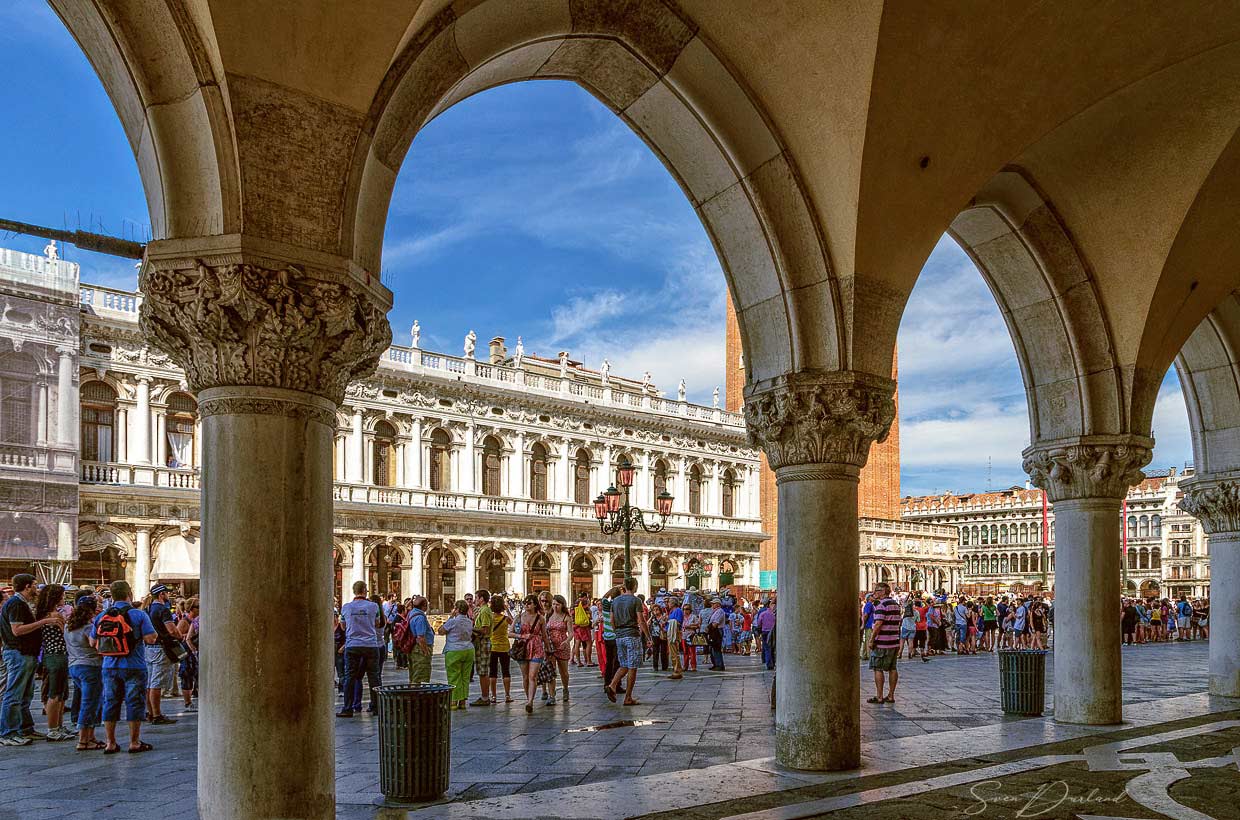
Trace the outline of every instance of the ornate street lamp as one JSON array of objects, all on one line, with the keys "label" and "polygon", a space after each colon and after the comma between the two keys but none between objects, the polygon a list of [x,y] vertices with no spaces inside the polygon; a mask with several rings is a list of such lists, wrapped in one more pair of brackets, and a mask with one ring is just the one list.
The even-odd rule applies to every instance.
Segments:
[{"label": "ornate street lamp", "polygon": [[659,521],[647,524],[641,509],[629,503],[629,493],[634,481],[634,466],[626,459],[617,466],[616,485],[611,486],[594,500],[595,516],[599,520],[601,531],[607,535],[624,532],[624,578],[633,577],[631,555],[631,533],[638,527],[648,533],[656,533],[664,529],[672,508],[673,496],[665,490],[658,495],[655,502],[656,511],[660,517]]}]

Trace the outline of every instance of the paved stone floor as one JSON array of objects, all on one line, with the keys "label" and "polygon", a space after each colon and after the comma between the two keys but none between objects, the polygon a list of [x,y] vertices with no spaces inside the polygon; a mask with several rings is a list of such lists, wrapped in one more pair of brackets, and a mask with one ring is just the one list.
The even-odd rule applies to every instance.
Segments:
[{"label": "paved stone floor", "polygon": [[[762,803],[754,797],[764,791],[798,795],[822,776],[782,771],[772,775],[773,731],[769,695],[771,677],[754,658],[728,658],[728,673],[694,672],[677,682],[643,668],[637,689],[642,706],[627,708],[607,702],[596,670],[575,670],[573,695],[568,704],[537,705],[533,716],[524,713],[517,685],[513,703],[454,712],[450,804],[430,806],[413,817],[560,816],[547,806],[593,799],[602,784],[621,790],[638,785],[668,796],[666,806],[712,806],[701,816],[726,816]],[[195,817],[196,714],[178,715],[175,706],[165,711],[182,719],[175,727],[145,727],[144,738],[156,745],[156,754],[137,757],[76,753],[70,743],[42,743],[23,749],[0,748],[0,819],[158,816]],[[986,655],[903,662],[896,705],[861,705],[867,762],[890,744],[902,768],[919,765],[917,749],[924,749],[929,763],[942,763],[1050,739],[1045,726],[1053,727],[1059,740],[1069,731],[1046,719],[1023,720],[1006,717],[1000,711],[995,657]],[[1126,715],[1147,715],[1147,722],[1159,722],[1162,703],[1177,703],[1205,689],[1206,643],[1143,646],[1124,650]],[[365,715],[337,722],[337,792],[340,818],[405,817],[407,813],[379,810],[376,721]],[[648,813],[665,806],[658,802],[633,810],[599,804],[592,813],[578,806],[567,817],[620,817]],[[586,732],[567,731],[627,719],[662,721],[651,725]],[[745,801],[726,800],[722,809],[709,798],[718,779]],[[1166,712],[1165,720],[1205,714],[1206,706],[1180,706],[1180,713]],[[403,672],[388,667],[385,681],[400,682]],[[870,693],[870,672],[862,670],[863,696]],[[443,680],[442,660],[435,658],[433,679]],[[994,749],[982,748],[985,737],[1001,738]]]}]

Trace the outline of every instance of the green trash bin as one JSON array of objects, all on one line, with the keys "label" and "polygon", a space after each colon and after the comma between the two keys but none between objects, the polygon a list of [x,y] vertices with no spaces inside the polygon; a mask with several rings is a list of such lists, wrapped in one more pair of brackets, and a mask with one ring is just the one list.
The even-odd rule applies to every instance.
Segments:
[{"label": "green trash bin", "polygon": [[1039,716],[1043,714],[1045,699],[1045,672],[1046,650],[1022,649],[1000,649],[998,653],[1002,711],[1008,714],[1027,716]]},{"label": "green trash bin", "polygon": [[380,789],[387,801],[394,803],[411,803],[437,799],[448,789],[450,769],[450,697],[453,687],[445,684],[386,685],[377,688],[380,755]]}]

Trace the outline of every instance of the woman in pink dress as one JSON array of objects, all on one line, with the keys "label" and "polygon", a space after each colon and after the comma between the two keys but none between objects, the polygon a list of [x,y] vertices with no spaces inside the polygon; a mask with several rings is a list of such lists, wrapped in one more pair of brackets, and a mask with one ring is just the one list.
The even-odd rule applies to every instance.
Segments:
[{"label": "woman in pink dress", "polygon": [[[569,612],[566,599],[560,595],[555,595],[552,600],[552,610],[547,619],[547,630],[550,640],[552,652],[546,662],[556,664],[563,689],[563,700],[569,701],[569,662],[571,658],[571,645],[570,636],[572,628],[572,617]],[[554,705],[556,701],[556,682],[554,677],[550,684],[550,697],[546,704]]]},{"label": "woman in pink dress", "polygon": [[547,654],[547,633],[544,619],[539,609],[538,600],[535,596],[529,594],[524,600],[524,610],[517,624],[518,632],[510,637],[514,642],[518,640],[524,642],[526,649],[526,658],[518,662],[522,672],[522,679],[527,700],[525,707],[526,713],[532,713],[534,696],[538,689],[537,676]]}]

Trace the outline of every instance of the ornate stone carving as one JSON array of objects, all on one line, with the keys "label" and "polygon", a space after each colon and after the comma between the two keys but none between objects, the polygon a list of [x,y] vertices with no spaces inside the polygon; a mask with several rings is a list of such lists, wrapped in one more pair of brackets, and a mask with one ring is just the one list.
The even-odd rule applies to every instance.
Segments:
[{"label": "ornate stone carving", "polygon": [[744,413],[750,442],[764,448],[773,469],[809,464],[848,464],[859,468],[865,465],[871,443],[885,441],[895,416],[894,380],[861,373],[834,372],[789,374],[757,386],[746,398]]},{"label": "ornate stone carving", "polygon": [[1052,502],[1070,499],[1093,498],[1124,498],[1129,488],[1145,478],[1141,468],[1148,464],[1152,456],[1153,440],[1134,436],[1123,436],[1106,439],[1082,439],[1068,443],[1054,443],[1032,446],[1024,451],[1023,469],[1030,475],[1033,484],[1045,490]]},{"label": "ornate stone carving", "polygon": [[316,421],[333,428],[336,421],[335,413],[326,408],[299,402],[276,399],[241,397],[219,397],[201,400],[199,404],[200,415],[204,418],[214,415],[254,415],[281,416],[299,419]]},{"label": "ornate stone carving", "polygon": [[1234,476],[1227,480],[1212,480],[1199,478],[1180,484],[1186,495],[1178,504],[1183,511],[1199,519],[1207,534],[1230,533],[1240,532],[1240,476]]},{"label": "ornate stone carving", "polygon": [[269,386],[314,393],[339,404],[349,381],[371,374],[391,341],[391,331],[380,305],[352,284],[310,274],[295,265],[272,269],[244,263],[209,265],[198,259],[189,267],[160,268],[147,264],[140,280],[145,296],[140,313],[140,328],[184,370],[194,390],[223,386]]}]

